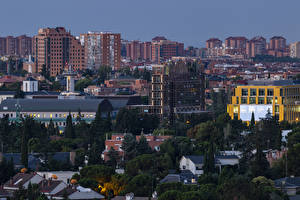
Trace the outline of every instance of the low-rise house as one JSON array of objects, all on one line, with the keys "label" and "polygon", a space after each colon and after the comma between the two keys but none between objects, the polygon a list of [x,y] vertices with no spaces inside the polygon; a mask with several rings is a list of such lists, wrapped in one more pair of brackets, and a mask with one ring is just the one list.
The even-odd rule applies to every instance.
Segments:
[{"label": "low-rise house", "polygon": [[34,184],[40,184],[43,179],[44,178],[35,173],[18,173],[9,180],[4,184],[3,189],[9,192],[12,191],[18,190],[20,187],[24,187],[26,190],[28,187],[29,183]]},{"label": "low-rise house", "polygon": [[47,179],[43,179],[39,184],[40,192],[46,195],[49,199],[56,194],[61,191],[68,186],[67,185],[67,184],[60,180],[54,180],[51,178]]},{"label": "low-rise house", "polygon": [[[52,158],[51,159],[61,162],[66,163],[70,163],[72,166],[75,162],[76,152],[57,152],[50,155],[48,156]],[[31,153],[29,154],[28,155],[28,168],[35,170],[37,170],[45,161],[45,160],[44,156],[40,153]],[[18,169],[24,167],[24,166],[21,161],[21,153],[1,153],[0,151],[0,163],[4,158],[8,161],[12,160],[15,168]]]},{"label": "low-rise house", "polygon": [[65,199],[65,196],[67,196],[67,199],[72,200],[85,200],[94,199],[92,200],[101,199],[105,199],[105,197],[89,188],[85,188],[80,186],[75,187],[73,186],[69,186],[67,187],[56,194],[52,196],[52,199]]},{"label": "low-rise house", "polygon": [[[105,144],[105,149],[102,153],[102,158],[106,161],[109,159],[108,154],[109,150],[112,148],[119,153],[120,157],[122,157],[124,156],[124,152],[122,148],[122,143],[124,139],[125,134],[116,134],[111,136],[111,139],[106,139]],[[148,143],[152,150],[160,151],[160,145],[165,141],[170,138],[172,137],[170,136],[160,136],[148,135],[144,135]],[[141,136],[136,136],[136,140],[139,141]]]},{"label": "low-rise house", "polygon": [[202,156],[182,156],[179,167],[180,167],[180,170],[187,170],[191,171],[194,175],[199,175],[203,174],[203,168],[202,170],[204,163],[204,157]]},{"label": "low-rise house", "polygon": [[300,177],[284,177],[286,178],[277,179],[273,182],[275,183],[275,187],[280,190],[285,191],[288,195],[293,196],[300,192]]},{"label": "low-rise house", "polygon": [[[188,170],[195,175],[201,175],[205,172],[203,171],[204,161],[204,156],[198,156],[192,155],[190,156],[182,156],[182,157],[180,161],[180,170]],[[239,160],[238,156],[234,155],[216,155],[215,158],[215,167],[218,167],[221,172],[221,170],[222,166],[226,166],[231,165],[229,166],[239,165]]]},{"label": "low-rise house", "polygon": [[37,174],[38,174],[46,179],[47,179],[51,178],[56,177],[56,180],[59,180],[65,182],[65,183],[69,183],[73,175],[77,173],[79,174],[79,172],[73,171],[38,171]]}]

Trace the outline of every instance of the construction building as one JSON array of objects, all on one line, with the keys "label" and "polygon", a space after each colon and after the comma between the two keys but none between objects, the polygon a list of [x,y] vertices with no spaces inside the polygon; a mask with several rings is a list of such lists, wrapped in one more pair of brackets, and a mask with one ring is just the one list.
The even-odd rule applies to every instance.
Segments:
[{"label": "construction building", "polygon": [[264,118],[269,111],[273,115],[280,121],[297,122],[300,118],[300,82],[289,80],[280,80],[276,81],[265,80],[261,81],[249,81],[247,85],[238,86],[234,89],[234,93],[231,99],[233,101],[227,107],[227,111],[233,120],[235,118],[243,121],[250,122],[251,120],[252,113],[254,113],[255,119],[257,122],[260,118]]},{"label": "construction building", "polygon": [[120,69],[121,63],[121,36],[119,33],[101,32],[88,32],[88,33],[80,35],[80,41],[82,46],[84,46],[85,52],[85,60],[88,69],[94,70],[98,70],[102,66],[109,66],[116,70]]},{"label": "construction building", "polygon": [[58,27],[54,28],[42,28],[38,30],[38,35],[34,36],[33,43],[33,54],[35,58],[35,62],[36,72],[41,72],[45,65],[46,69],[50,74],[50,76],[55,76],[62,73],[67,65],[71,65],[75,71],[82,70],[86,68],[85,64],[84,53],[84,48],[76,38],[77,37],[72,36],[70,32],[66,31],[64,27]]},{"label": "construction building", "polygon": [[183,62],[179,62],[175,64],[173,63],[167,66],[159,65],[154,66],[153,69],[150,97],[151,113],[156,114],[162,119],[168,119],[172,124],[177,114],[186,114],[199,113],[205,110],[205,101],[204,97],[205,85],[205,78],[203,73],[202,65],[198,64],[194,64],[192,68]]}]

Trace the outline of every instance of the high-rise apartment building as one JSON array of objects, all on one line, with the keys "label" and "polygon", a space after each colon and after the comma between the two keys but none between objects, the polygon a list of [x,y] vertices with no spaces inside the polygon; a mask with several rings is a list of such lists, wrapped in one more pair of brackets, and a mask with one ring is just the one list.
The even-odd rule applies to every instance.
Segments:
[{"label": "high-rise apartment building", "polygon": [[25,35],[21,35],[21,36],[16,37],[17,41],[17,54],[22,57],[24,57],[32,54],[32,38]]},{"label": "high-rise apartment building", "polygon": [[246,48],[246,52],[247,56],[251,58],[251,57],[255,57],[257,55],[262,55],[266,54],[266,39],[260,36],[258,36],[251,39],[251,40],[247,42]]},{"label": "high-rise apartment building", "polygon": [[32,38],[25,35],[20,35],[22,36],[15,37],[11,36],[3,37],[0,38],[0,56],[9,55],[13,55],[23,57],[30,55],[32,52]]},{"label": "high-rise apartment building", "polygon": [[151,42],[144,42],[136,41],[126,42],[126,57],[129,58],[134,61],[140,60],[144,60],[146,61],[151,60]]},{"label": "high-rise apartment building", "polygon": [[152,39],[152,62],[157,63],[161,63],[161,61],[168,59],[175,56],[183,56],[184,54],[184,44],[182,43],[167,40],[163,37],[156,37]]},{"label": "high-rise apartment building", "polygon": [[286,48],[286,39],[284,37],[280,36],[275,36],[270,39],[269,49],[272,50],[285,50]]},{"label": "high-rise apartment building", "polygon": [[216,38],[210,38],[210,39],[206,41],[206,47],[207,49],[212,48],[218,48],[222,47],[222,41],[220,39]]},{"label": "high-rise apartment building", "polygon": [[92,69],[99,69],[100,66],[109,66],[116,70],[120,69],[121,65],[121,36],[119,33],[101,32],[88,32],[88,33],[80,35],[80,43],[84,46],[85,52],[85,60],[87,64],[87,68]]},{"label": "high-rise apartment building", "polygon": [[217,38],[210,38],[210,39],[206,41],[206,56],[209,58],[213,58],[217,57],[224,56],[225,52],[225,49],[223,47],[222,41]]},{"label": "high-rise apartment building", "polygon": [[62,27],[58,27],[54,28],[42,28],[38,30],[38,35],[34,36],[33,43],[33,53],[35,57],[35,64],[37,72],[41,72],[44,65],[49,72],[51,76],[55,76],[63,72],[67,64],[72,66],[74,71],[83,70],[85,69],[84,48],[80,43],[80,41],[73,36]]},{"label": "high-rise apartment building", "polygon": [[225,41],[225,53],[229,55],[240,55],[245,56],[246,54],[246,50],[247,38],[243,37],[227,37]]},{"label": "high-rise apartment building", "polygon": [[150,61],[152,56],[152,43],[150,42],[144,42],[142,43],[143,55],[143,59],[147,61]]},{"label": "high-rise apartment building", "polygon": [[291,44],[290,47],[290,57],[295,58],[300,58],[300,42],[295,42]]},{"label": "high-rise apartment building", "polygon": [[167,66],[159,65],[153,66],[153,70],[151,86],[150,99],[150,104],[152,108],[152,113],[158,115],[162,119],[166,118],[172,122],[177,114],[198,113],[205,110],[204,92],[205,90],[205,80],[202,67],[197,64],[197,66],[194,71],[189,71],[188,67],[184,62],[180,62]]},{"label": "high-rise apartment building", "polygon": [[281,36],[275,36],[270,39],[270,42],[268,46],[268,55],[271,55],[277,57],[284,57],[289,56],[289,53],[285,38]]},{"label": "high-rise apartment building", "polygon": [[0,56],[2,56],[6,55],[6,38],[2,37],[0,37]]}]

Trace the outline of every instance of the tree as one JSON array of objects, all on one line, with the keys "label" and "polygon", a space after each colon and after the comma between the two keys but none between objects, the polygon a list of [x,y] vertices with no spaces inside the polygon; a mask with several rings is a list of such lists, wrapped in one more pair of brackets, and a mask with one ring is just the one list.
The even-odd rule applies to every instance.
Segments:
[{"label": "tree", "polygon": [[78,91],[84,91],[84,87],[85,88],[92,84],[92,81],[90,79],[86,78],[80,80],[78,80],[75,85],[75,90]]},{"label": "tree", "polygon": [[[80,170],[80,177],[79,184],[81,183],[82,179],[89,179],[97,181],[98,183],[103,185],[105,182],[109,182],[111,179],[111,177],[114,173],[114,169],[110,167],[102,165],[89,165]],[[95,188],[87,185],[86,185],[84,186],[86,187],[88,187]]]},{"label": "tree", "polygon": [[204,160],[204,164],[203,168],[205,173],[214,173],[215,169],[215,153],[213,141],[211,141],[209,147],[208,151],[205,153]]},{"label": "tree", "polygon": [[112,166],[113,168],[117,168],[116,167],[121,159],[119,154],[112,146],[108,152],[108,156],[109,160],[107,161],[108,165]]},{"label": "tree", "polygon": [[98,84],[100,84],[104,83],[104,81],[108,79],[111,72],[111,67],[109,66],[100,66],[100,67],[98,71]]},{"label": "tree", "polygon": [[131,179],[125,188],[126,193],[127,192],[133,192],[136,196],[149,197],[151,196],[153,189],[152,191],[153,185],[153,181],[151,176],[147,174],[140,174]]},{"label": "tree", "polygon": [[95,141],[93,140],[97,137],[102,137],[104,140],[104,132],[103,127],[104,121],[103,123],[101,108],[100,104],[99,103],[97,110],[95,118],[92,123],[91,125],[90,138],[90,142]]},{"label": "tree", "polygon": [[251,166],[251,171],[253,176],[255,177],[260,176],[264,176],[269,168],[269,164],[262,150],[262,142],[261,138],[262,130],[262,122],[259,122],[258,126],[257,126],[255,131],[256,133],[255,143],[256,145],[256,150],[255,159],[252,161]]},{"label": "tree", "polygon": [[67,117],[66,121],[66,125],[65,129],[64,134],[66,138],[75,138],[75,133],[73,125],[71,113],[69,111],[69,115]]},{"label": "tree", "polygon": [[52,119],[50,119],[50,120],[47,131],[48,136],[57,135],[58,133],[57,134],[57,129],[55,127]]},{"label": "tree", "polygon": [[148,154],[152,153],[151,147],[149,145],[145,136],[143,134],[140,138],[140,139],[137,143],[136,147],[137,153],[138,155],[147,154]]},{"label": "tree", "polygon": [[122,147],[121,147],[124,152],[124,159],[125,161],[129,161],[130,160],[136,156],[136,142],[135,137],[131,134],[125,134],[124,139],[122,143]]},{"label": "tree", "polygon": [[16,92],[14,96],[14,98],[24,98],[25,97],[25,93],[21,90],[21,85],[19,84],[17,88]]},{"label": "tree", "polygon": [[11,177],[15,174],[14,165],[12,160],[8,161],[4,158],[3,159],[0,163],[0,184],[2,184],[6,182]]},{"label": "tree", "polygon": [[48,79],[48,81],[50,77],[50,73],[45,64],[43,64],[42,67],[41,75],[45,77],[45,79]]}]

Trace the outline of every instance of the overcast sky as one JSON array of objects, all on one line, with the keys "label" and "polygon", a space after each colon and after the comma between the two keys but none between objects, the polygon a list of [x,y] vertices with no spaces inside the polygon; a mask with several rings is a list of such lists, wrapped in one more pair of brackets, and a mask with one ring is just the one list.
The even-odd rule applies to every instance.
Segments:
[{"label": "overcast sky", "polygon": [[245,36],[249,38],[258,35],[262,35],[268,39],[274,35],[281,35],[287,38],[288,42],[300,41],[300,0],[46,0],[0,0],[0,22],[1,26],[0,31],[0,36],[26,34],[31,36],[37,33],[38,28],[47,27],[63,26],[76,35],[90,30],[99,31],[107,31],[118,32],[122,34],[122,38],[130,40],[149,40],[157,35],[161,35],[165,36],[169,39],[184,42],[185,46],[192,45],[199,47],[204,46],[207,39],[211,37],[217,37],[223,40],[228,36]]}]

